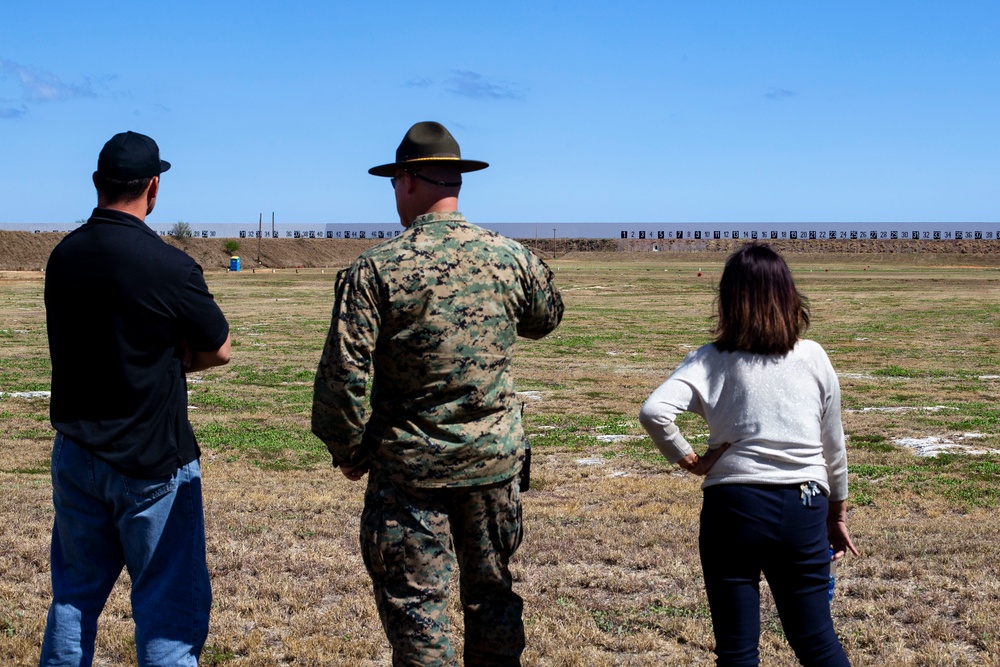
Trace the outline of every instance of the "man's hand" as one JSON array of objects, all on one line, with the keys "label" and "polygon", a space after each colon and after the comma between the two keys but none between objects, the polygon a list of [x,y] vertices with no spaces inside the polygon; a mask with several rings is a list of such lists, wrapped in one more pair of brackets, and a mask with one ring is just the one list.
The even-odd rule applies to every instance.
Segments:
[{"label": "man's hand", "polygon": [[188,341],[185,339],[180,341],[179,349],[182,367],[185,372],[189,372],[193,359],[193,352]]},{"label": "man's hand", "polygon": [[181,341],[180,346],[182,367],[186,373],[197,372],[213,367],[227,364],[230,360],[231,352],[231,337],[227,336],[223,344],[217,351],[194,351],[186,340]]},{"label": "man's hand", "polygon": [[343,475],[348,479],[352,481],[358,481],[370,470],[370,464],[367,458],[361,462],[354,466],[340,466],[340,469]]},{"label": "man's hand", "polygon": [[699,456],[693,452],[678,461],[678,465],[692,473],[699,476],[705,476],[724,452],[730,447],[730,443],[724,443],[716,448],[708,450],[704,456]]}]

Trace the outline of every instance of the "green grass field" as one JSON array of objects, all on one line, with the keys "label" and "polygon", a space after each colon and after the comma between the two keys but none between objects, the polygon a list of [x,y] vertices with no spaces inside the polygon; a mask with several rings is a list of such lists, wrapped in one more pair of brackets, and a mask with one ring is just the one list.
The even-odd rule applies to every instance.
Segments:
[{"label": "green grass field", "polygon": [[[800,260],[789,256],[799,287],[810,298],[814,322],[807,336],[824,345],[841,378],[850,470],[849,527],[862,554],[841,564],[833,612],[852,664],[888,666],[1000,665],[1000,521],[1000,404],[996,401],[1000,378],[1000,270],[989,268]],[[525,495],[526,538],[512,568],[525,601],[528,642],[525,665],[713,665],[711,629],[697,555],[698,481],[665,463],[639,428],[637,413],[643,401],[689,351],[710,340],[711,307],[724,256],[695,262],[664,254],[653,262],[558,260],[552,263],[568,309],[561,328],[543,341],[520,341],[514,371],[527,404],[526,423],[534,445],[533,490]],[[355,538],[364,489],[331,470],[325,450],[309,431],[312,379],[329,321],[333,272],[307,271],[248,274],[209,273],[208,282],[233,326],[233,362],[190,379],[191,418],[203,448],[210,565],[216,599],[205,665],[388,665],[388,651],[375,611]],[[47,462],[52,439],[47,400],[8,395],[49,389],[49,373],[40,278],[0,278],[0,501],[5,525],[0,540],[0,665],[32,665],[37,659],[48,598],[48,542],[52,515]],[[134,665],[127,577],[123,577],[102,618],[97,665]],[[764,596],[762,663],[781,666],[797,664],[782,635],[773,604]],[[936,438],[957,448],[936,457],[920,457],[900,440]],[[705,442],[705,426],[689,414],[679,422],[697,448]],[[462,624],[453,599],[453,619],[459,645]]]}]

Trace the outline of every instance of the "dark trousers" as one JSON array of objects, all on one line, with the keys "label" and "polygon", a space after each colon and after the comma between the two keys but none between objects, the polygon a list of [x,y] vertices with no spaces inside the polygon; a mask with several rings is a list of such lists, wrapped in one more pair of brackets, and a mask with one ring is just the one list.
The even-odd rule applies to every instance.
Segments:
[{"label": "dark trousers", "polygon": [[521,506],[517,478],[490,486],[437,489],[402,489],[376,474],[370,475],[361,522],[361,550],[371,580],[380,617],[393,651],[393,667],[457,667],[457,660],[449,638],[450,624],[446,612],[450,579],[457,563],[460,576],[460,592],[465,630],[463,658],[466,667],[517,667],[525,644],[521,597],[513,592],[509,561],[522,538]]},{"label": "dark trousers", "polygon": [[798,486],[723,484],[705,488],[699,541],[702,564],[716,641],[717,665],[721,667],[755,666],[759,664],[760,603],[759,586],[761,572],[766,577],[775,601],[784,632],[799,661],[807,667],[844,667],[850,664],[834,631],[828,597],[828,584],[830,569],[829,542],[826,530],[827,498],[822,494],[811,497],[811,505],[803,505]]}]

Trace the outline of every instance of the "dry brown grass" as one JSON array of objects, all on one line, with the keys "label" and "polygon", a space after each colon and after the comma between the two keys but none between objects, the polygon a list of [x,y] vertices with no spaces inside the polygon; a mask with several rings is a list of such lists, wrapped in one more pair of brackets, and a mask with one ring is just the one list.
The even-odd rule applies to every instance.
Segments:
[{"label": "dry brown grass", "polygon": [[[723,255],[694,263],[666,255],[645,262],[562,260],[553,262],[568,306],[563,326],[549,339],[521,344],[515,366],[520,390],[529,391],[528,423],[535,442],[534,489],[525,496],[526,538],[513,566],[519,592],[526,598],[527,666],[713,665],[712,638],[695,543],[700,496],[697,481],[666,466],[645,439],[601,441],[602,435],[641,435],[635,415],[644,398],[692,348],[708,340],[710,306]],[[975,443],[1000,450],[996,386],[996,332],[1000,317],[1000,277],[991,269],[792,262],[801,287],[813,300],[812,336],[828,348],[844,389],[852,488],[851,527],[863,555],[841,565],[833,613],[853,664],[901,666],[1000,665],[1000,567],[997,560],[1000,457],[947,457],[931,462],[891,443],[894,437],[981,433]],[[205,664],[244,667],[270,665],[386,665],[389,659],[355,538],[364,488],[334,473],[308,430],[310,383],[329,317],[332,275],[315,272],[208,276],[234,328],[234,357],[231,366],[206,372],[191,388],[192,419],[203,443],[209,550],[215,600]],[[37,659],[49,592],[47,552],[52,511],[47,470],[51,436],[45,399],[0,398],[4,426],[0,448],[0,501],[5,525],[0,539],[0,665],[32,665]],[[48,377],[40,280],[0,280],[0,392],[47,389]],[[97,665],[135,665],[125,576],[102,615]],[[764,665],[795,665],[769,600],[762,611]],[[870,407],[938,407],[941,411],[865,412]],[[689,434],[705,432],[693,418],[683,425]],[[454,614],[459,644],[462,621]]]}]

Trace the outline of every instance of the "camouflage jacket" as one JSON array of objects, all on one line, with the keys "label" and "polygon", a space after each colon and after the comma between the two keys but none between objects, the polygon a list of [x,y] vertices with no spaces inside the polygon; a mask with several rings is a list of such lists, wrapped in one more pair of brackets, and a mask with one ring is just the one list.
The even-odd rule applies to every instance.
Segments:
[{"label": "camouflage jacket", "polygon": [[[519,473],[523,434],[511,369],[512,354],[517,335],[537,339],[551,332],[561,321],[564,306],[550,270],[538,257],[517,242],[466,222],[460,212],[422,214],[399,236],[368,250],[337,276],[332,321],[315,380],[312,430],[329,448],[335,465],[355,465],[368,458],[373,470],[385,475],[394,483],[414,487],[451,487],[483,485],[508,479]],[[371,377],[371,413],[366,424],[364,402],[366,385]]]}]

